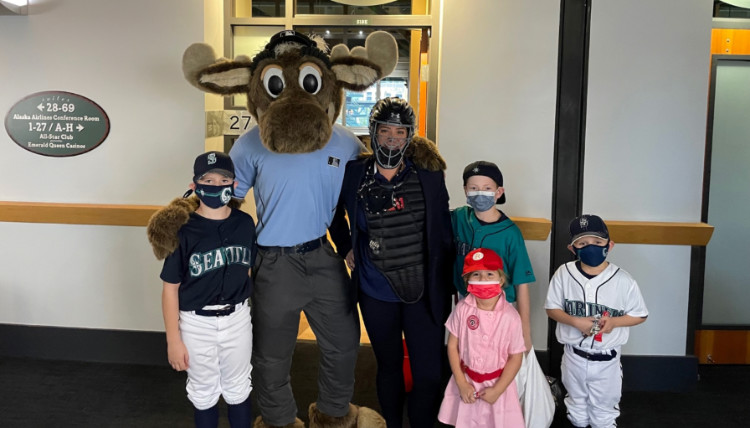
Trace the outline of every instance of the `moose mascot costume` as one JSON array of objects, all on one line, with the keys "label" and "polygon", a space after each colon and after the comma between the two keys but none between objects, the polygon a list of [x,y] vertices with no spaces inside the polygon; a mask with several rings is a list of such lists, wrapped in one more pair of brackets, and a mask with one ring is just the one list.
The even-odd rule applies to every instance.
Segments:
[{"label": "moose mascot costume", "polygon": [[[362,91],[387,75],[395,68],[398,55],[396,40],[386,32],[374,32],[366,39],[365,46],[350,50],[344,45],[337,45],[329,53],[322,39],[312,38],[287,29],[275,35],[253,59],[241,55],[234,60],[216,59],[213,50],[205,44],[194,44],[184,52],[183,69],[187,81],[202,91],[223,95],[246,94],[249,111],[258,125],[237,140],[230,153],[235,165],[238,185],[233,196],[240,202],[252,187],[257,210],[257,234],[258,254],[253,271],[254,285],[252,297],[253,349],[253,379],[259,415],[254,426],[302,427],[290,382],[290,369],[299,325],[300,311],[304,311],[316,336],[321,353],[317,402],[309,406],[310,427],[386,426],[375,411],[350,404],[354,387],[354,371],[359,345],[359,326],[354,295],[342,256],[335,254],[326,237],[326,230],[341,221],[334,220],[346,163],[359,155],[364,147],[351,132],[334,123],[341,109],[344,89]],[[157,258],[165,258],[178,246],[177,232],[197,206],[195,198],[177,199],[153,216],[148,227],[148,235]]]}]

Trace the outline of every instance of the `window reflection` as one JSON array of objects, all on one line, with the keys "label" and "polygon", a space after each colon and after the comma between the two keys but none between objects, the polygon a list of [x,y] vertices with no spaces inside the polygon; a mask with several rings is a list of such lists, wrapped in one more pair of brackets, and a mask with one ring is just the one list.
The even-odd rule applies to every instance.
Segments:
[{"label": "window reflection", "polygon": [[347,127],[352,128],[354,132],[359,134],[368,132],[370,110],[379,99],[389,97],[396,97],[408,100],[407,78],[392,78],[384,79],[363,92],[356,92],[346,91],[345,104],[341,112],[342,122],[345,121]]},{"label": "window reflection", "polygon": [[285,17],[285,0],[234,0],[234,16],[242,18],[253,17],[263,18],[264,17]]}]

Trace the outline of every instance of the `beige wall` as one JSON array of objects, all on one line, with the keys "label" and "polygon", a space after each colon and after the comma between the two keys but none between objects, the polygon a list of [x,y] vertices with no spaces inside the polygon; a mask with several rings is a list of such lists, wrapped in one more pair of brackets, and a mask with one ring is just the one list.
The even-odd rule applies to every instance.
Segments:
[{"label": "beige wall", "polygon": [[[6,178],[0,186],[0,200],[111,204],[162,204],[183,193],[191,178],[192,159],[203,150],[203,95],[184,81],[180,66],[182,52],[191,43],[203,40],[203,2],[199,0],[84,0],[30,1],[29,16],[0,16],[0,86],[0,112],[4,115],[16,101],[32,93],[51,90],[67,91],[86,96],[100,105],[110,117],[111,129],[108,138],[96,150],[70,158],[53,158],[34,154],[17,146],[4,131],[0,133],[0,168]],[[153,257],[142,227],[78,226],[50,224],[0,223],[0,323],[140,330],[161,330],[159,265]]]},{"label": "beige wall", "polygon": [[[556,92],[559,7],[553,2],[543,8],[534,2],[481,0],[471,2],[471,7],[465,2],[445,1],[442,27],[441,74],[438,120],[438,145],[448,164],[447,178],[452,208],[465,204],[461,177],[464,166],[475,160],[487,160],[497,163],[503,174],[508,203],[500,207],[510,216],[550,218]],[[548,241],[526,241],[537,281],[530,288],[532,311],[532,338],[536,349],[547,349],[547,317],[542,307],[547,290],[550,252]]]},{"label": "beige wall", "polygon": [[[700,222],[708,87],[709,81],[712,4],[701,0],[635,0],[627,2],[595,2],[592,7],[583,199],[583,209],[613,220],[691,222]],[[611,260],[631,273],[639,283],[650,312],[648,322],[634,329],[624,353],[651,355],[685,355],[690,263],[690,247],[657,245],[618,245],[611,254]]]}]

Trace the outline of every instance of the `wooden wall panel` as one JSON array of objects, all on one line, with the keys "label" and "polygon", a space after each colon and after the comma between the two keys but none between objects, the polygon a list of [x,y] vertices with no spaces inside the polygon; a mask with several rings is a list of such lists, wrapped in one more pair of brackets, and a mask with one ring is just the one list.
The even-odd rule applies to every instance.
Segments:
[{"label": "wooden wall panel", "polygon": [[153,205],[127,205],[93,204],[44,203],[38,202],[14,202],[0,201],[0,221],[7,222],[74,224],[101,225],[132,226],[145,226],[153,213],[161,207]]},{"label": "wooden wall panel", "polygon": [[742,330],[697,330],[695,340],[695,353],[698,358],[700,364],[750,364],[750,331]]},{"label": "wooden wall panel", "polygon": [[609,228],[611,239],[616,243],[671,245],[680,245],[703,246],[707,245],[713,232],[714,227],[704,223],[655,222],[637,222],[605,220]]},{"label": "wooden wall panel", "polygon": [[750,55],[750,30],[736,29],[718,29],[716,28],[712,30],[711,54],[736,55]]}]

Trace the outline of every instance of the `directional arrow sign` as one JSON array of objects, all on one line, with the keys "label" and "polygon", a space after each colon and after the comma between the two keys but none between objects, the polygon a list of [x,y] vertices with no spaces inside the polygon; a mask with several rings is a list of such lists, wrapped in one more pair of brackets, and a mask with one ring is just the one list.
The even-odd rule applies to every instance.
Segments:
[{"label": "directional arrow sign", "polygon": [[109,117],[100,106],[86,97],[68,92],[56,91],[49,91],[29,95],[12,106],[5,118],[5,128],[12,140],[22,148],[37,154],[56,157],[75,156],[92,150],[100,145],[107,137],[110,129]]}]

